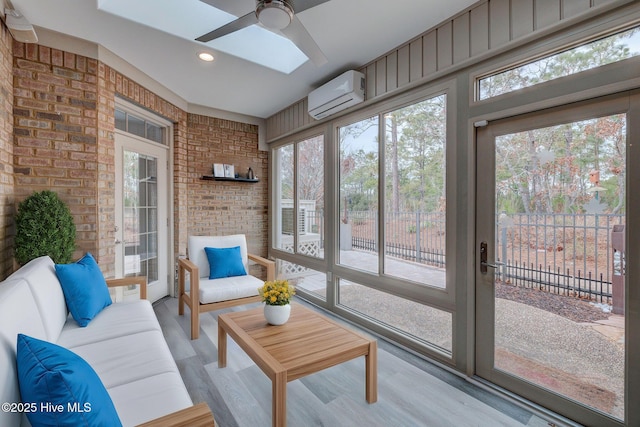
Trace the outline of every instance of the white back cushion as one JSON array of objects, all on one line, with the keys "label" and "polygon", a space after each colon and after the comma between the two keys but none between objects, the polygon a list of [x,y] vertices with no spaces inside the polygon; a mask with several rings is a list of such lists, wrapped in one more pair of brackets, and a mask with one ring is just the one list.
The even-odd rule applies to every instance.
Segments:
[{"label": "white back cushion", "polygon": [[239,246],[245,271],[249,271],[248,267],[247,248],[246,239],[244,234],[235,234],[237,235],[219,236],[189,236],[188,241],[188,257],[199,269],[199,278],[208,278],[210,271],[209,262],[204,249],[205,247],[224,248]]},{"label": "white back cushion", "polygon": [[53,260],[47,256],[43,256],[32,260],[11,275],[7,280],[18,279],[24,279],[30,287],[36,303],[42,317],[47,335],[46,340],[52,342],[56,343],[66,321],[68,313],[66,303],[63,292],[55,271],[55,266]]},{"label": "white back cushion", "polygon": [[[28,283],[22,279],[8,279],[0,284],[0,402],[20,403],[20,395],[16,364],[16,356],[17,334],[22,333],[43,340],[47,339],[46,333],[40,313]],[[21,426],[22,414],[0,411],[0,426],[7,427]]]}]

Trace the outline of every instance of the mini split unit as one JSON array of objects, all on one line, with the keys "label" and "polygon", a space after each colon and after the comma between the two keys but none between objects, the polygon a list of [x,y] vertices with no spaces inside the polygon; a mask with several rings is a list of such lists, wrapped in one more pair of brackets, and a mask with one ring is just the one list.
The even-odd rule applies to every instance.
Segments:
[{"label": "mini split unit", "polygon": [[324,118],[364,101],[365,89],[365,78],[363,73],[351,70],[344,73],[308,94],[308,113],[314,118],[318,120]]}]

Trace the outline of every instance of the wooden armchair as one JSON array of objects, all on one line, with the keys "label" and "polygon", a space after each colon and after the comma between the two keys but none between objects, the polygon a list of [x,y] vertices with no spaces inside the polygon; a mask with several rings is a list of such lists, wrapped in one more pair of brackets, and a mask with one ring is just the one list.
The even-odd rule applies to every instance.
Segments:
[{"label": "wooden armchair", "polygon": [[[248,260],[266,267],[267,271],[267,280],[275,280],[275,262],[253,254],[248,254],[245,235],[241,234],[224,236],[190,236],[188,240],[188,258],[182,258],[178,260],[178,272],[179,302],[178,311],[179,315],[184,315],[184,305],[189,306],[191,315],[191,339],[197,339],[199,335],[199,313],[261,301],[257,289],[264,284],[262,280],[248,274]],[[239,247],[243,266],[247,274],[236,276],[210,279],[210,265],[204,248],[232,248]],[[186,290],[186,275],[188,271],[190,288]]]}]

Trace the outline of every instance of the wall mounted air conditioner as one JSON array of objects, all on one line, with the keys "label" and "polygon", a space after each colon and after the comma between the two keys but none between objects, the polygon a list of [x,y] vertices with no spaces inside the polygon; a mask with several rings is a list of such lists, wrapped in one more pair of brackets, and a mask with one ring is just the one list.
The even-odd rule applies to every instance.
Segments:
[{"label": "wall mounted air conditioner", "polygon": [[308,113],[317,120],[321,119],[364,101],[365,83],[364,74],[354,70],[349,70],[308,94]]}]

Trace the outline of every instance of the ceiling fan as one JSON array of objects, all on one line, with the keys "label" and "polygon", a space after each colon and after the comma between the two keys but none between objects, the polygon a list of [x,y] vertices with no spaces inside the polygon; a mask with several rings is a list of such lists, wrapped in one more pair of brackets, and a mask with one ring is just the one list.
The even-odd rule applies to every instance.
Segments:
[{"label": "ceiling fan", "polygon": [[[325,64],[327,59],[319,47],[295,14],[324,3],[329,0],[257,0],[255,10],[223,26],[201,36],[195,39],[201,42],[207,42],[255,24],[260,24],[269,30],[276,32],[290,39],[308,58],[318,66]],[[225,0],[201,0],[204,2],[222,10],[226,9],[223,4]]]}]

